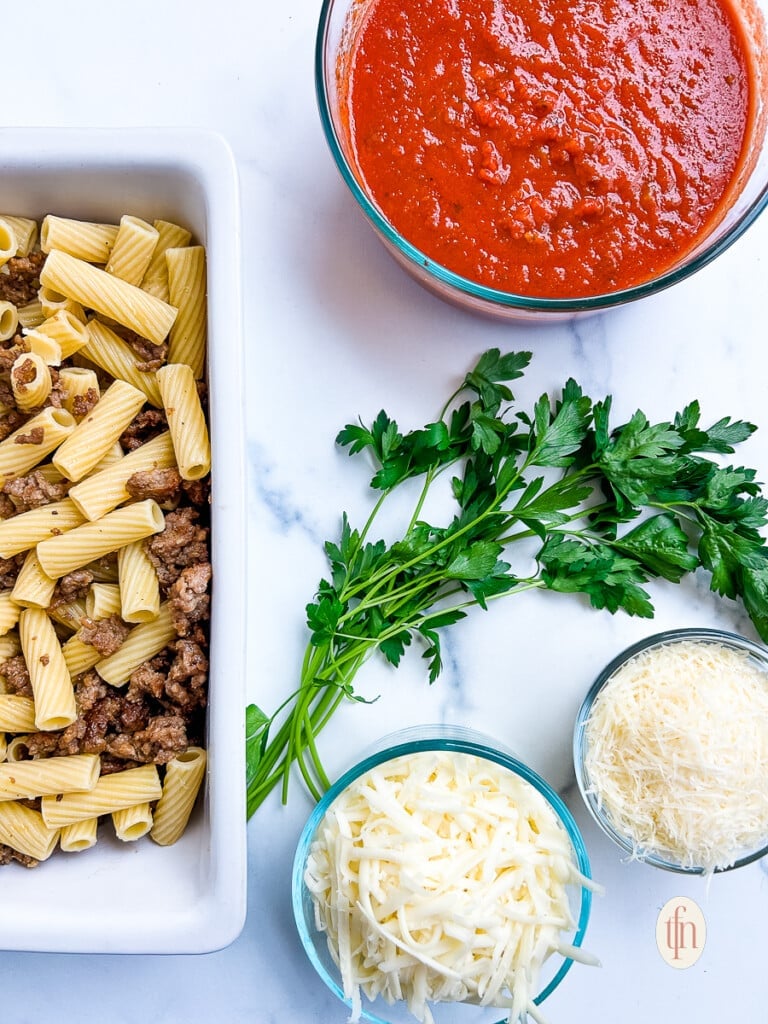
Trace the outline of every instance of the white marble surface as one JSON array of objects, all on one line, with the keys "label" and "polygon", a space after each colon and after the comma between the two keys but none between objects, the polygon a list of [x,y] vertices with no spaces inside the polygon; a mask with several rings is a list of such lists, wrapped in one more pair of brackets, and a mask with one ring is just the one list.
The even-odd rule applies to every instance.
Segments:
[{"label": "white marble surface", "polygon": [[[667,416],[696,396],[708,419],[734,413],[764,426],[739,455],[768,479],[768,384],[765,318],[768,217],[714,265],[673,290],[628,309],[569,325],[518,328],[470,317],[432,298],[407,279],[380,248],[340,182],[322,138],[314,102],[312,66],[317,0],[248,4],[230,0],[136,0],[129,5],[41,0],[29,12],[21,3],[3,7],[4,56],[4,125],[197,125],[221,131],[234,149],[241,178],[248,407],[249,607],[248,687],[251,696],[269,709],[294,687],[304,636],[303,608],[324,568],[321,543],[336,534],[342,507],[359,521],[368,500],[364,470],[333,448],[337,428],[358,414],[368,418],[382,406],[411,426],[425,421],[479,353],[490,346],[532,349],[536,356],[518,395],[529,398],[574,376],[593,394],[612,392],[619,417],[642,406],[650,415]],[[570,735],[576,707],[595,673],[618,649],[659,627],[716,624],[754,634],[735,606],[715,601],[700,584],[654,588],[655,623],[595,613],[573,597],[535,594],[500,603],[486,615],[478,612],[452,632],[444,676],[430,689],[416,655],[396,673],[371,663],[359,680],[366,694],[382,694],[376,705],[346,707],[321,739],[329,770],[336,773],[377,737],[404,724],[437,721],[468,723],[505,741],[560,788],[571,786]],[[289,882],[291,854],[310,802],[297,785],[286,810],[273,799],[250,823],[249,911],[243,935],[226,950],[197,957],[0,954],[2,1024],[51,1020],[121,1024],[331,1022],[346,1020],[304,960],[291,920]],[[622,862],[616,850],[591,827],[572,792],[567,797],[582,824],[596,875],[608,890],[595,906],[587,943],[603,960],[602,970],[575,969],[545,1007],[553,1024],[695,1020],[700,1024],[765,1020],[768,990],[761,938],[768,900],[766,864],[703,884]],[[656,914],[676,894],[697,898],[708,920],[707,948],[696,966],[680,973],[663,964],[653,941]]]}]

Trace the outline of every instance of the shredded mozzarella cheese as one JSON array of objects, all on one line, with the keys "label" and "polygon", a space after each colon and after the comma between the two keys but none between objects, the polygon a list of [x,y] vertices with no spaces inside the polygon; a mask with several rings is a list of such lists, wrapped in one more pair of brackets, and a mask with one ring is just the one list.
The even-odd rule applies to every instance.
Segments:
[{"label": "shredded mozzarella cheese", "polygon": [[370,1001],[382,996],[389,1004],[402,999],[420,1022],[433,1022],[428,1002],[459,1001],[508,1009],[510,1023],[525,1012],[542,1021],[534,1003],[540,966],[555,951],[586,962],[597,962],[562,938],[576,928],[568,900],[568,886],[590,884],[578,871],[568,834],[545,798],[531,785],[503,767],[466,753],[427,751],[395,758],[376,767],[350,785],[331,805],[312,844],[304,878],[313,898],[317,928],[326,932],[330,952],[340,970],[344,995],[352,1001],[352,1022],[361,1016],[361,991]]},{"label": "shredded mozzarella cheese", "polygon": [[651,853],[686,867],[703,869],[706,873],[730,866],[741,857],[762,847],[768,840],[768,674],[748,653],[711,642],[689,640],[666,643],[641,652],[615,672],[598,694],[585,725],[585,769],[589,788],[617,831],[630,839],[636,856]]}]

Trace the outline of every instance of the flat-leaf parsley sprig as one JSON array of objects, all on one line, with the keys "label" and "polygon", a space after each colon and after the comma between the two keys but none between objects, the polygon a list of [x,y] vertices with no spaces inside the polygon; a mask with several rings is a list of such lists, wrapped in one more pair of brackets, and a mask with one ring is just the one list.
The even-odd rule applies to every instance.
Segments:
[{"label": "flat-leaf parsley sprig", "polygon": [[[711,573],[711,590],[729,598],[740,598],[762,638],[768,642],[768,550],[761,534],[768,510],[754,470],[727,465],[706,456],[729,454],[756,429],[752,424],[723,417],[707,429],[701,427],[699,405],[694,400],[668,422],[652,423],[638,410],[625,425],[610,427],[611,398],[593,402],[571,378],[556,401],[542,394],[530,414],[516,408],[509,383],[521,377],[532,355],[492,349],[483,354],[434,422],[406,433],[382,410],[371,425],[347,424],[336,439],[352,455],[367,453],[377,466],[370,486],[380,494],[362,530],[354,529],[344,513],[339,540],[324,545],[330,571],[306,610],[309,636],[297,688],[271,717],[252,704],[247,717],[248,808],[249,817],[277,784],[286,800],[292,766],[295,762],[315,799],[329,784],[315,740],[343,700],[362,700],[354,686],[357,671],[377,648],[394,667],[414,640],[421,644],[431,683],[442,671],[440,631],[464,617],[469,607],[534,588],[587,595],[594,608],[652,618],[653,608],[645,583],[656,577],[676,583],[699,567]],[[369,538],[383,503],[402,483],[415,477],[423,482],[415,507],[400,539],[391,544]],[[448,472],[456,508],[447,525],[434,525],[421,517],[435,479]],[[518,576],[503,556],[513,542],[524,539],[538,543],[534,574]]]}]

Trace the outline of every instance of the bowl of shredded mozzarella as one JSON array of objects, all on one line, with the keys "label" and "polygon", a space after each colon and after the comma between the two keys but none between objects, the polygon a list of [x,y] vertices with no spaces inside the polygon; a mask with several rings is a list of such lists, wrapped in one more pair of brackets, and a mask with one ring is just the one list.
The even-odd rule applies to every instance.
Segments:
[{"label": "bowl of shredded mozzarella", "polygon": [[587,695],[578,714],[574,734],[574,760],[578,784],[589,811],[603,831],[634,859],[675,872],[708,875],[742,866],[768,854],[768,651],[745,638],[722,630],[687,628],[656,634],[628,648],[603,670]]},{"label": "bowl of shredded mozzarella", "polygon": [[547,783],[516,758],[466,730],[424,736],[396,739],[358,763],[338,780],[316,807],[302,832],[293,865],[293,907],[298,930],[308,957],[324,982],[350,1008],[349,1020],[381,1024],[433,1024],[481,1024],[521,1020],[544,1021],[539,1005],[561,982],[573,961],[598,962],[581,948],[589,917],[593,885],[585,846],[570,812]]}]

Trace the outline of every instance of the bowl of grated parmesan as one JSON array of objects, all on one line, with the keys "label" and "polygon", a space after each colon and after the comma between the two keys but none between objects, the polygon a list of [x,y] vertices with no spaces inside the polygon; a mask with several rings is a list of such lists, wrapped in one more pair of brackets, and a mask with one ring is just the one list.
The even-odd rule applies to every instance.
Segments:
[{"label": "bowl of grated parmesan", "polygon": [[574,733],[574,760],[578,784],[589,811],[605,834],[634,859],[675,872],[709,875],[743,866],[768,853],[768,650],[738,635],[714,629],[685,628],[656,634],[623,651],[600,673],[579,710]]},{"label": "bowl of grated parmesan", "polygon": [[598,962],[581,948],[589,917],[593,885],[585,846],[570,812],[548,784],[519,760],[470,731],[437,729],[404,734],[356,764],[326,793],[306,823],[296,851],[293,874],[293,911],[304,949],[320,977],[350,1011],[348,1020],[380,1024],[433,1024],[481,1024],[520,1020],[543,1021],[539,1006],[562,981],[573,961]]}]

